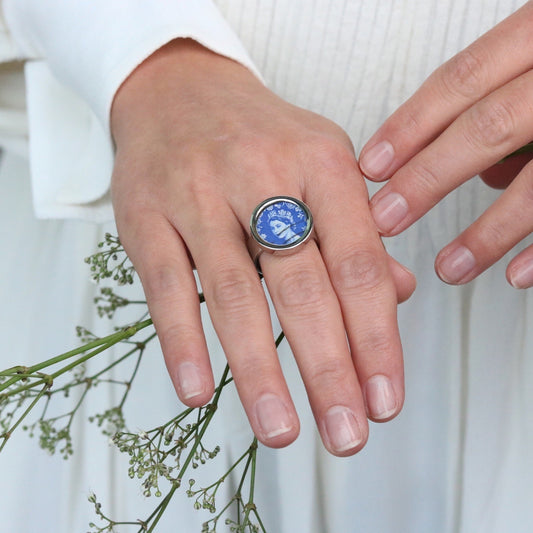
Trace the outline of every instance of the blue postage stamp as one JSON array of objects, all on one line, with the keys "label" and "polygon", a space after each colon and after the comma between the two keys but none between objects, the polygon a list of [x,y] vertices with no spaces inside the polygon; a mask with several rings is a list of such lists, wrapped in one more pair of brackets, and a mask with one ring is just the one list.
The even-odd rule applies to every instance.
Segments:
[{"label": "blue postage stamp", "polygon": [[255,227],[258,235],[264,242],[270,245],[282,247],[287,246],[294,245],[305,238],[309,232],[310,221],[308,215],[304,209],[294,201],[281,199],[268,205],[261,211],[257,215]]}]

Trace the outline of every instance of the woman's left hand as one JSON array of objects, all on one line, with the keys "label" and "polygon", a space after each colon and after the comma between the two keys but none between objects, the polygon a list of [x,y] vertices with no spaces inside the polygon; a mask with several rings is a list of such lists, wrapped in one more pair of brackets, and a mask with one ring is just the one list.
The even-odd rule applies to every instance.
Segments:
[{"label": "woman's left hand", "polygon": [[[435,71],[411,98],[388,119],[362,150],[359,164],[365,176],[374,181],[390,180],[371,200],[372,214],[381,233],[388,236],[398,234],[423,215],[453,189],[479,173],[489,185],[507,186],[506,191],[469,227],[438,254],[435,265],[439,277],[446,282],[458,285],[472,280],[533,231],[533,163],[528,155],[512,158],[497,166],[500,159],[533,140],[533,2],[531,1]],[[533,245],[516,255],[507,268],[507,279],[516,288],[533,287]]]}]

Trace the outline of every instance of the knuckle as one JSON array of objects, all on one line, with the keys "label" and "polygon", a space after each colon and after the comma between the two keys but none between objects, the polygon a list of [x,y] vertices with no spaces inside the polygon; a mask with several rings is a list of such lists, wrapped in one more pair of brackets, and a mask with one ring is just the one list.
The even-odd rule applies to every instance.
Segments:
[{"label": "knuckle", "polygon": [[405,136],[417,136],[424,131],[424,119],[427,115],[427,109],[420,105],[418,100],[415,105],[413,101],[408,101],[401,109],[401,115],[398,116],[393,133],[394,138],[402,139]]},{"label": "knuckle", "polygon": [[[479,226],[476,232],[475,239],[477,242],[477,247],[475,245],[476,255],[480,257],[491,255],[491,256],[498,255],[501,250],[505,249],[509,241],[510,233],[508,225],[502,224],[500,220],[485,220]],[[475,246],[470,246],[471,250]]]},{"label": "knuckle", "polygon": [[341,176],[345,174],[347,170],[351,170],[356,168],[356,162],[354,153],[348,144],[332,138],[320,136],[316,136],[309,140],[305,141],[302,150],[302,156],[305,160],[310,161],[317,171],[323,175]]},{"label": "knuckle", "polygon": [[388,360],[392,356],[401,354],[397,343],[388,331],[384,330],[381,328],[374,328],[368,331],[361,332],[358,337],[356,343],[356,349],[359,354],[366,354],[371,355],[374,360],[379,357],[384,360]]},{"label": "knuckle", "polygon": [[140,242],[144,242],[148,239],[153,239],[154,229],[160,230],[168,225],[166,219],[154,208],[153,201],[153,197],[148,194],[141,195],[137,194],[134,195],[126,194],[117,201],[113,201],[116,218],[117,227],[121,241],[126,246],[133,248]]},{"label": "knuckle", "polygon": [[278,375],[277,363],[276,359],[265,358],[265,352],[258,350],[257,343],[251,342],[246,357],[232,364],[232,374],[236,382],[241,387],[246,387],[253,391],[253,394],[259,397],[263,394],[273,390],[275,388],[274,377]]},{"label": "knuckle", "polygon": [[194,349],[198,344],[198,339],[201,335],[198,330],[198,329],[186,324],[180,323],[176,323],[163,328],[158,328],[158,334],[164,353],[168,355],[169,352],[175,354],[186,354]]},{"label": "knuckle", "polygon": [[386,265],[378,256],[375,251],[365,250],[353,250],[348,253],[343,255],[333,264],[332,271],[332,275],[336,288],[342,293],[373,289],[385,280],[387,273]]},{"label": "knuckle", "polygon": [[346,363],[339,357],[325,359],[320,357],[319,361],[310,369],[307,379],[308,387],[314,390],[334,391],[338,390],[342,382],[345,382],[349,374],[346,370]]},{"label": "knuckle", "polygon": [[478,97],[484,86],[487,78],[487,71],[486,62],[476,52],[467,49],[453,57],[443,65],[440,74],[440,80],[444,88],[444,93],[453,97],[459,96],[470,99],[474,97]]},{"label": "knuckle", "polygon": [[216,276],[212,291],[212,297],[214,304],[230,313],[240,313],[247,312],[253,304],[254,301],[258,296],[257,286],[259,278],[255,279],[243,272],[237,271],[234,269],[223,270]]},{"label": "knuckle", "polygon": [[493,149],[501,147],[511,141],[515,128],[515,120],[512,105],[506,102],[493,102],[481,101],[469,111],[467,115],[466,134],[467,139],[476,149],[483,148]]},{"label": "knuckle", "polygon": [[174,293],[180,290],[182,284],[176,273],[178,269],[170,263],[165,263],[163,264],[157,264],[146,270],[142,279],[144,289],[148,297],[154,300],[165,297],[170,293]]},{"label": "knuckle", "polygon": [[252,131],[247,128],[242,131],[232,133],[230,140],[227,144],[226,149],[231,153],[233,157],[237,157],[246,161],[254,162],[254,157],[263,157],[275,149],[276,140],[266,136],[260,135],[258,132]]},{"label": "knuckle", "polygon": [[307,269],[295,270],[287,272],[279,281],[277,289],[278,298],[283,307],[288,311],[294,311],[300,313],[307,309],[321,309],[325,303],[326,287],[325,282],[319,274],[320,273]]},{"label": "knuckle", "polygon": [[188,173],[190,178],[185,180],[181,183],[180,192],[176,199],[180,208],[184,209],[190,206],[205,205],[205,199],[213,197],[213,186],[214,178],[217,174],[210,162],[206,161],[200,162],[196,161],[189,166]]},{"label": "knuckle", "polygon": [[411,179],[411,184],[414,189],[412,194],[426,198],[431,198],[438,197],[443,187],[443,181],[442,177],[437,170],[432,167],[431,161],[420,160],[410,169]]}]

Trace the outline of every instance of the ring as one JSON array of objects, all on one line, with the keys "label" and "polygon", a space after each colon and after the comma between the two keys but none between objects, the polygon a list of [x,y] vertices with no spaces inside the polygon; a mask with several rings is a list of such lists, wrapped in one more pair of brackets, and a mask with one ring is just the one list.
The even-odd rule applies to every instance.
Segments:
[{"label": "ring", "polygon": [[303,201],[287,196],[276,196],[264,200],[254,209],[250,221],[250,230],[253,240],[259,246],[259,250],[254,256],[254,262],[260,271],[258,261],[260,254],[264,251],[286,253],[290,253],[309,240],[313,231],[313,218],[309,208]]}]

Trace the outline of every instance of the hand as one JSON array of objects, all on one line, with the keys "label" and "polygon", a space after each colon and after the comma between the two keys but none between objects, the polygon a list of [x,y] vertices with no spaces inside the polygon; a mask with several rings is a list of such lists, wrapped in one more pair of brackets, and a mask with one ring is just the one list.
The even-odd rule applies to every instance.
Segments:
[{"label": "hand", "polygon": [[288,104],[266,89],[247,69],[190,41],[179,39],[163,47],[138,68],[117,93],[112,110],[112,130],[117,147],[112,193],[119,235],[141,278],[171,378],[182,401],[191,407],[205,404],[213,394],[214,384],[201,323],[197,290],[191,266],[196,266],[210,315],[228,360],[243,405],[257,438],[268,446],[281,447],[295,440],[300,425],[277,359],[266,295],[247,248],[248,224],[253,209],[263,199],[280,194],[300,197],[311,207],[320,249],[313,240],[288,257],[263,252],[260,264],[277,313],[300,368],[321,435],[327,448],[336,455],[351,455],[365,444],[368,432],[366,413],[375,420],[386,420],[396,415],[404,402],[402,356],[396,318],[397,301],[407,298],[414,289],[414,277],[386,255],[370,214],[366,189],[347,135],[331,121]]},{"label": "hand", "polygon": [[[533,230],[533,166],[528,155],[510,159],[500,166],[496,162],[533,139],[533,9],[533,2],[529,2],[518,11],[435,71],[411,98],[393,114],[363,148],[360,157],[360,167],[366,176],[375,181],[390,180],[371,200],[372,214],[381,233],[388,236],[400,233],[425,213],[448,193],[478,173],[491,185],[508,186],[506,191],[467,229],[439,253],[436,259],[436,270],[441,279],[449,283],[458,284],[470,281],[499,259]],[[533,248],[527,248],[510,262],[506,276],[513,286],[523,288],[533,285]]]}]

